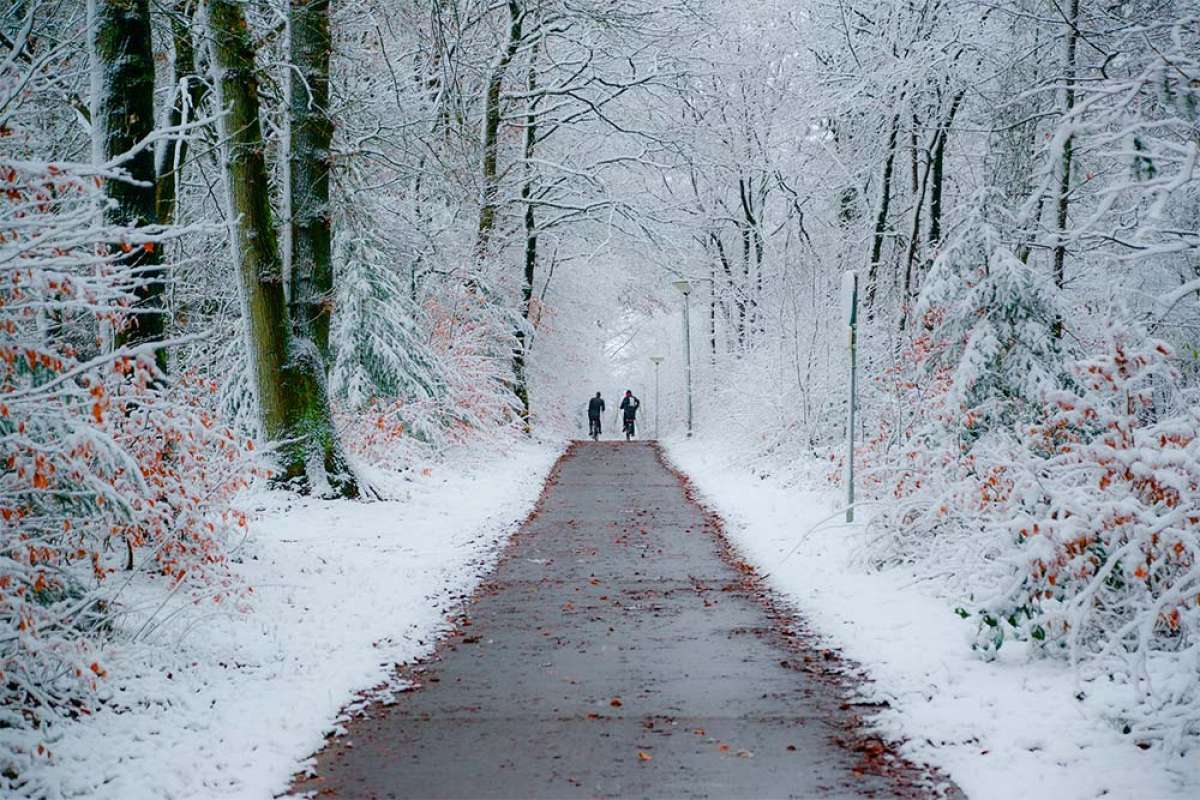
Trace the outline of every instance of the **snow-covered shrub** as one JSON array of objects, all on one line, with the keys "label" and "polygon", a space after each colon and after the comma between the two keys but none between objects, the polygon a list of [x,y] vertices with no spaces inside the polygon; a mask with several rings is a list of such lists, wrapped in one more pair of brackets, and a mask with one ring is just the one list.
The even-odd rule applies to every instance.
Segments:
[{"label": "snow-covered shrub", "polygon": [[[1155,404],[1154,380],[1175,378],[1166,345],[1116,328],[1098,354],[1076,364],[1077,390],[1046,392],[1046,420],[1029,428],[1025,451],[1009,473],[1013,484],[1007,513],[993,517],[990,528],[1008,543],[1013,575],[1000,592],[981,605],[980,647],[986,652],[999,647],[1010,636],[1039,642],[1045,650],[1066,654],[1090,674],[1106,674],[1130,682],[1143,709],[1127,711],[1126,727],[1141,737],[1165,737],[1177,747],[1185,734],[1200,734],[1200,415],[1193,407],[1179,415],[1162,417]],[[1156,671],[1159,662],[1171,668]]]},{"label": "snow-covered shrub", "polygon": [[1017,444],[1016,428],[1042,419],[1044,393],[1071,384],[1054,330],[1063,317],[1047,278],[1009,252],[983,206],[976,221],[936,260],[916,310],[921,330],[907,345],[895,369],[885,375],[883,391],[895,399],[888,421],[865,447],[864,459],[878,467],[874,481],[886,501],[873,521],[879,533],[871,556],[878,561],[921,559],[954,566],[955,579],[965,584],[981,578],[998,543],[987,533],[991,516],[1004,513],[1012,490],[1011,455]]},{"label": "snow-covered shrub", "polygon": [[[107,674],[96,644],[110,632],[127,575],[162,576],[164,592],[184,585],[209,598],[229,591],[223,567],[225,538],[246,521],[228,505],[232,494],[254,475],[252,443],[236,436],[204,410],[215,387],[183,376],[173,382],[156,369],[154,344],[113,349],[110,342],[126,323],[138,275],[119,256],[134,249],[161,247],[170,236],[162,230],[121,228],[103,222],[103,181],[120,180],[120,174],[83,165],[0,159],[0,434],[0,727],[35,726],[59,714],[86,714],[98,680]],[[39,754],[18,749],[0,752],[0,771],[8,781]]]}]

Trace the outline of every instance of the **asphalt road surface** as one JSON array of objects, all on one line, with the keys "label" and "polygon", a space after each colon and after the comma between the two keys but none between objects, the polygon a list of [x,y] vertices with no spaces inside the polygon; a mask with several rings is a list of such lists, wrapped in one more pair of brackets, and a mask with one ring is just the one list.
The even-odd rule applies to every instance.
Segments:
[{"label": "asphalt road surface", "polygon": [[576,445],[561,461],[534,516],[515,535],[493,575],[472,600],[457,629],[425,663],[406,673],[421,685],[354,721],[317,756],[316,777],[300,781],[292,788],[322,797],[365,798],[701,797],[730,798],[922,797],[936,778],[894,756],[886,745],[863,734],[855,708],[844,703],[845,681],[830,677],[832,654],[805,642],[754,576],[729,553],[713,519],[689,499],[682,480],[662,464],[652,444],[589,442]]}]

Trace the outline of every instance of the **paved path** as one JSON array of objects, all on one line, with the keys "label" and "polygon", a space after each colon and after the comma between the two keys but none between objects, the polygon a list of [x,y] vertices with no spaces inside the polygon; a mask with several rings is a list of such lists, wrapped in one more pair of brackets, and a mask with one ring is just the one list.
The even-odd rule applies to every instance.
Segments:
[{"label": "paved path", "polygon": [[364,798],[689,797],[911,797],[914,788],[880,774],[863,774],[864,751],[838,746],[850,716],[835,685],[801,668],[805,655],[787,647],[753,583],[722,556],[721,541],[676,476],[661,464],[651,444],[581,443],[565,458],[536,515],[517,533],[492,578],[468,608],[469,617],[415,677],[423,686],[349,725],[349,732],[318,755],[317,777],[294,787],[324,796]]}]

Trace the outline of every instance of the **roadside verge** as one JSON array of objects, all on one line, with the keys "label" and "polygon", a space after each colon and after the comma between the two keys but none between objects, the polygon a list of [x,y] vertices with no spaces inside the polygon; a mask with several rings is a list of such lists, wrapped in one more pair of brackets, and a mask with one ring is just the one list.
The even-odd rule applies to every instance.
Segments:
[{"label": "roadside verge", "polygon": [[344,708],[362,691],[387,683],[399,663],[417,659],[432,649],[457,609],[491,568],[508,537],[534,507],[547,476],[563,449],[560,445],[521,441],[494,448],[463,450],[425,468],[416,468],[392,495],[399,499],[377,502],[325,501],[268,491],[246,499],[258,517],[234,558],[234,571],[253,591],[236,602],[174,609],[135,641],[127,634],[142,627],[137,613],[130,613],[106,658],[111,675],[102,687],[106,700],[92,717],[66,724],[59,732],[44,767],[29,776],[31,796],[138,799],[223,797],[269,798],[287,790],[291,777],[309,754],[320,748]]},{"label": "roadside verge", "polygon": [[954,614],[954,599],[941,595],[938,586],[919,582],[901,567],[871,572],[856,560],[866,529],[842,523],[831,495],[784,484],[774,477],[761,477],[730,463],[709,443],[693,440],[664,442],[665,456],[691,480],[703,501],[724,518],[729,542],[811,623],[816,633],[866,671],[861,702],[877,709],[869,719],[885,739],[902,741],[900,755],[941,768],[972,800],[1009,800],[1017,793],[1026,800],[1067,800],[1108,796],[1183,800],[1200,796],[1200,773],[1195,764],[1137,748],[1075,699],[1074,678],[1066,665],[1032,657],[1027,649],[1007,646],[998,660],[987,664],[974,656],[969,646],[974,627]]}]

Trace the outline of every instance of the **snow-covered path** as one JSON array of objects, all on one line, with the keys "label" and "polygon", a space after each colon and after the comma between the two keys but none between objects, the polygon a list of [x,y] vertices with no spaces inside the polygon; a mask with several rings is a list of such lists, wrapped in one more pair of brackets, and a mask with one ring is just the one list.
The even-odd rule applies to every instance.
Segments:
[{"label": "snow-covered path", "polygon": [[827,668],[828,656],[806,645],[801,626],[778,610],[753,573],[728,558],[716,521],[689,499],[680,480],[660,463],[655,447],[642,443],[581,443],[564,458],[535,515],[514,538],[496,571],[462,613],[458,627],[430,659],[410,672],[420,686],[388,703],[373,705],[317,758],[316,777],[297,786],[297,793],[362,798],[480,798],[657,797],[786,798],[926,797],[931,784],[925,771],[896,758],[876,741],[860,741],[854,711],[842,703],[843,685]]},{"label": "snow-covered path", "polygon": [[396,501],[367,503],[319,501],[272,492],[250,498],[263,512],[237,556],[237,572],[253,589],[243,614],[221,606],[206,612],[188,608],[138,643],[112,647],[105,660],[112,677],[102,684],[110,702],[89,720],[68,725],[50,742],[51,759],[29,774],[31,795],[123,800],[226,798],[264,800],[280,793],[356,694],[394,677],[395,665],[430,651],[454,609],[492,565],[502,543],[533,506],[559,447],[519,442],[501,452],[461,452],[403,482]]}]

